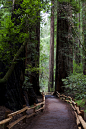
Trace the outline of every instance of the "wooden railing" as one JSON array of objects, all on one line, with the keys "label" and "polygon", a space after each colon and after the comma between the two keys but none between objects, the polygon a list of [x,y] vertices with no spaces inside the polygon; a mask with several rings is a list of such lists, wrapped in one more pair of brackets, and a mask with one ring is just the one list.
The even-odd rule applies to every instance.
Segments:
[{"label": "wooden railing", "polygon": [[69,103],[70,103],[71,106],[74,112],[76,117],[76,121],[78,128],[79,129],[86,129],[86,122],[84,120],[84,111],[79,109],[81,108],[77,106],[77,103],[73,100],[74,99],[69,96],[66,96],[62,94],[61,94],[58,92],[56,92],[56,96],[57,96],[63,100]]},{"label": "wooden railing", "polygon": [[[30,117],[35,115],[36,113],[37,112],[41,110],[41,112],[43,112],[45,105],[45,96],[43,93],[42,97],[43,95],[42,102],[37,104],[36,105],[35,103],[33,107],[29,108],[28,106],[24,106],[24,108],[15,112],[14,112],[10,114],[9,114],[8,110],[5,114],[5,119],[1,121],[0,120],[0,125],[4,124],[4,129],[10,129],[15,125],[22,120],[23,120],[24,123],[26,123],[26,118],[30,118]],[[23,113],[23,116],[13,122],[9,123],[13,118],[15,116],[19,114],[20,114]],[[25,112],[30,110],[33,109],[33,113],[32,113],[29,115],[25,114],[27,113]],[[38,107],[38,108],[37,109],[37,107]]]},{"label": "wooden railing", "polygon": [[53,92],[44,92],[45,95],[53,95]]}]

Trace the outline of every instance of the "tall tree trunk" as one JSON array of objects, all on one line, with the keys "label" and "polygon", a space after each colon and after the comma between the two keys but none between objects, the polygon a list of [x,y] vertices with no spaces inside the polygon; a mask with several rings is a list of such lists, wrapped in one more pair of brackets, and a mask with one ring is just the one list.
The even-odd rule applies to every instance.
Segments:
[{"label": "tall tree trunk", "polygon": [[86,48],[86,17],[84,15],[86,15],[86,2],[84,2],[83,5],[84,9],[83,7],[83,13],[82,11],[83,15],[83,18],[82,17],[83,21],[83,28],[84,40],[84,45],[85,51],[83,48],[83,58],[84,56],[83,63],[83,74],[86,75],[86,50],[85,52]]},{"label": "tall tree trunk", "polygon": [[51,25],[50,38],[50,51],[49,64],[49,79],[48,86],[48,90],[50,93],[50,88],[53,88],[54,72],[54,0],[51,0],[52,5],[51,12]]},{"label": "tall tree trunk", "polygon": [[[62,92],[63,90],[63,86],[62,88],[63,84],[62,79],[67,77],[70,72],[70,71],[72,71],[73,60],[72,57],[73,56],[72,51],[73,53],[72,48],[73,47],[69,44],[73,44],[71,42],[71,36],[70,38],[71,32],[70,24],[68,20],[67,15],[70,15],[71,14],[71,10],[70,6],[66,3],[64,1],[63,5],[62,3],[59,3],[58,13],[56,14],[58,14],[57,21],[57,39],[56,54],[56,70],[55,85],[55,91],[57,91]],[[71,68],[71,70],[69,69]]]},{"label": "tall tree trunk", "polygon": [[[0,62],[0,68],[0,72],[3,72],[3,70],[4,72],[4,76],[5,75],[3,79],[7,82],[5,84],[3,81],[3,85],[1,82],[0,86],[1,84],[0,91],[0,105],[3,105],[11,109],[11,110],[15,110],[14,111],[22,108],[25,103],[22,90],[22,87],[24,79],[25,65],[25,61],[23,60],[17,60],[17,59],[25,57],[25,51],[24,46],[25,44],[22,45],[22,46],[18,43],[19,44],[15,44],[19,47],[16,49],[20,49],[19,50],[16,54],[16,55],[13,60],[12,64],[9,69],[7,73],[7,71],[5,71],[4,70],[5,70],[6,66],[8,66],[10,65],[6,63],[4,66],[4,68],[1,64],[3,64],[3,62]],[[12,49],[13,46],[14,47],[12,43],[10,41],[9,43]],[[15,17],[12,13],[12,19],[14,18],[16,19],[16,14]],[[16,6],[14,2],[14,11],[16,8]],[[15,19],[15,25],[17,25],[17,23]],[[13,56],[10,57],[13,58]],[[17,63],[14,62],[17,61]],[[10,54],[11,56],[11,53]]]},{"label": "tall tree trunk", "polygon": [[[81,61],[81,58],[80,53],[81,53],[80,49],[81,45],[80,47],[80,42],[77,36],[75,37],[74,46],[74,59],[76,64],[79,65],[80,65]],[[79,14],[75,14],[75,19],[77,22],[78,23],[76,27],[76,23],[75,26],[76,30],[80,38],[81,36],[81,20],[80,22],[81,16],[81,12],[77,13]],[[75,0],[78,2],[79,7],[81,7],[81,5],[80,0],[79,1]],[[78,24],[79,24],[79,25],[78,26]]]},{"label": "tall tree trunk", "polygon": [[27,68],[28,70],[29,66],[33,69],[35,70],[27,71],[27,75],[29,78],[29,82],[30,80],[31,87],[33,87],[34,91],[37,95],[40,95],[39,79],[39,64],[40,50],[39,51],[40,47],[40,20],[39,15],[40,17],[40,11],[39,13],[38,11],[36,16],[38,16],[37,20],[34,25],[31,25],[29,29],[30,34],[29,37],[29,41],[27,45],[27,55],[26,53],[27,57],[27,61],[26,62]]}]

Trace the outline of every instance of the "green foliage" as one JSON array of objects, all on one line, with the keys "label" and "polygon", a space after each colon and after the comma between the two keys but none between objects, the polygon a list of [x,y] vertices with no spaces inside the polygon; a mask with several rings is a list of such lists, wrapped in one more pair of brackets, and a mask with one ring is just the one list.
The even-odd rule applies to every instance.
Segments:
[{"label": "green foliage", "polygon": [[[14,13],[12,10],[12,1],[10,0],[9,1],[5,0],[0,4],[3,5],[3,8],[0,9],[0,15],[1,13],[0,18],[0,60],[4,63],[6,63],[10,65],[10,62],[11,64],[13,58],[21,45],[26,39],[29,39],[29,31],[28,31],[31,26],[35,24],[36,24],[37,21],[39,17],[38,18],[37,13],[42,9],[42,5],[40,1],[40,0],[35,1],[27,0],[23,0],[23,2],[21,2],[21,0],[16,1],[17,3],[16,2],[17,6],[19,3],[19,8],[17,9],[15,9]],[[14,15],[13,19],[12,16],[12,15]],[[33,37],[35,36],[34,34]]]},{"label": "green foliage", "polygon": [[43,70],[42,66],[40,69],[39,66],[32,67],[32,65],[27,65],[27,68],[25,70],[26,74],[27,72],[31,73],[34,72],[38,73],[42,68]]},{"label": "green foliage", "polygon": [[86,115],[86,98],[80,100],[76,100],[74,101],[78,104],[77,105],[81,107],[82,110],[83,108]]},{"label": "green foliage", "polygon": [[86,106],[85,105],[86,99],[82,99],[80,100],[76,100],[77,104],[82,107]]},{"label": "green foliage", "polygon": [[19,48],[17,45],[19,43],[23,43],[28,36],[28,34],[21,32],[23,33],[19,33],[22,31],[21,30],[18,25],[17,28],[12,21],[11,18],[11,16],[7,16],[4,21],[1,22],[1,26],[3,26],[3,29],[0,30],[0,51],[1,55],[0,53],[0,58],[2,61],[7,60],[9,62],[11,62],[12,58],[16,53]]},{"label": "green foliage", "polygon": [[23,84],[22,88],[24,88],[28,90],[28,88],[33,88],[31,87],[32,85],[29,81],[29,77],[25,76],[25,80]]},{"label": "green foliage", "polygon": [[[40,82],[40,86],[41,90],[47,91],[48,86],[47,88],[48,84],[49,68],[49,41],[48,44],[46,39],[46,42],[43,42],[43,39],[41,42],[41,45],[40,49],[41,47],[40,52],[40,76],[39,80]],[[47,51],[46,49],[47,47]],[[48,38],[48,40],[49,40],[49,39]],[[44,45],[44,46],[43,47],[43,45]]]},{"label": "green foliage", "polygon": [[40,43],[40,71],[39,73],[40,77],[39,75],[40,90],[43,91],[48,91],[48,85],[49,71],[49,58],[50,44],[50,23],[49,14],[47,15],[47,14],[42,12],[42,14],[46,15],[48,16],[46,17],[48,18],[43,17],[45,18],[42,18],[41,27],[40,40],[41,38]]},{"label": "green foliage", "polygon": [[83,71],[83,64],[82,63],[76,64],[74,60],[73,62],[73,74],[82,73]]},{"label": "green foliage", "polygon": [[57,0],[61,3],[68,3],[72,6],[72,10],[76,13],[80,11],[80,8],[77,1],[73,0],[72,1],[68,0]]},{"label": "green foliage", "polygon": [[65,91],[69,93],[67,94],[73,94],[71,95],[75,96],[76,99],[81,99],[86,98],[86,75],[83,75],[82,73],[80,74],[73,75],[75,74],[73,74],[65,79],[62,79],[63,83],[64,83]]},{"label": "green foliage", "polygon": [[50,88],[50,92],[54,92],[55,90],[55,86],[52,87],[54,88]]}]

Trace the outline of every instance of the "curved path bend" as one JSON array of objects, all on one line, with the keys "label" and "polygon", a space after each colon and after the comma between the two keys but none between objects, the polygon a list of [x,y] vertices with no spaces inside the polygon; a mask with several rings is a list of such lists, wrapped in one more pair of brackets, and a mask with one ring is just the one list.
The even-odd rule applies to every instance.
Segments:
[{"label": "curved path bend", "polygon": [[46,102],[45,109],[43,113],[39,113],[40,115],[35,116],[28,127],[25,129],[78,129],[76,123],[74,114],[70,105],[63,101],[54,97],[55,96],[48,96],[50,95],[46,96]]}]

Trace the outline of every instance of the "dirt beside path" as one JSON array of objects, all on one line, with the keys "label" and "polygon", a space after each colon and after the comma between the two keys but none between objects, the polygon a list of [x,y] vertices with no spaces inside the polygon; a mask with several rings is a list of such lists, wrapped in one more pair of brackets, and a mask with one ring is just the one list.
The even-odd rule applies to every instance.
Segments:
[{"label": "dirt beside path", "polygon": [[29,126],[26,128],[24,129],[78,129],[76,123],[74,114],[70,105],[65,102],[62,102],[64,101],[58,99],[53,96],[46,96],[46,105],[45,109],[43,113],[39,113],[39,115],[35,116],[32,120],[31,122],[30,120]]}]

